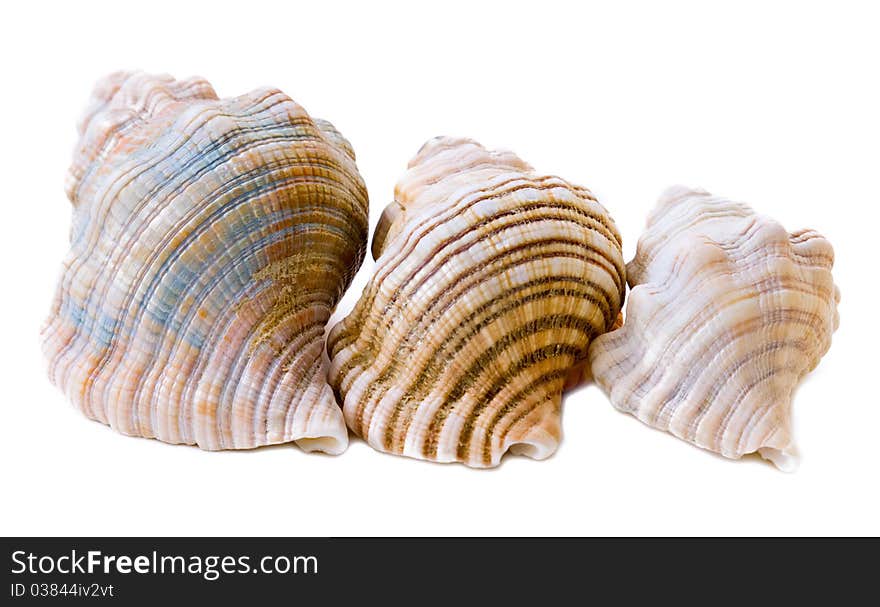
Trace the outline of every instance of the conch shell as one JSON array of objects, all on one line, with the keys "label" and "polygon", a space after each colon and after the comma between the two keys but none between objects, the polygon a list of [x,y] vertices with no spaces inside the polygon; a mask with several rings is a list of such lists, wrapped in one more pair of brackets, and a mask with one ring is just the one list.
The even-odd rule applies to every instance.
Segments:
[{"label": "conch shell", "polygon": [[364,257],[368,225],[368,199],[350,144],[326,121],[314,120],[283,92],[265,88],[239,97],[219,100],[208,81],[196,78],[182,81],[138,73],[115,73],[99,83],[79,129],[80,139],[69,174],[67,193],[74,206],[70,248],[43,336],[50,377],[84,414],[129,435],[197,445],[205,449],[239,449],[296,441],[303,449],[339,453],[347,447],[347,431],[326,379],[323,345],[324,325]]},{"label": "conch shell", "polygon": [[790,416],[792,393],[800,378],[815,367],[830,347],[832,332],[837,328],[839,292],[832,279],[833,251],[828,241],[812,229],[789,234],[778,222],[756,213],[746,205],[711,196],[708,192],[677,187],[666,191],[651,214],[633,260],[626,267],[630,286],[624,327],[595,339],[589,351],[594,379],[610,396],[613,405],[654,427],[732,459],[755,451],[782,469],[791,469],[797,463]]},{"label": "conch shell", "polygon": [[330,382],[342,402],[348,427],[378,450],[442,462],[458,461],[474,467],[496,466],[507,449],[541,460],[555,451],[560,437],[559,413],[562,387],[571,368],[585,358],[589,342],[614,324],[624,297],[625,279],[620,236],[610,216],[587,189],[538,173],[512,153],[491,151],[467,139],[439,138],[426,143],[410,163],[378,225],[371,249],[378,265],[352,313],[329,334]]}]

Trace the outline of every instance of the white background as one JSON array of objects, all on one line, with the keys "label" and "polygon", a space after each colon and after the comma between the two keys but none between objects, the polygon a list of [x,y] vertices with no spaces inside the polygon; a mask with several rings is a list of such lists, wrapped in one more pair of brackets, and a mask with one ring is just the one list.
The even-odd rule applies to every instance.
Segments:
[{"label": "white background", "polygon": [[[880,534],[880,400],[878,396],[878,205],[880,201],[880,20],[869,2],[606,3],[596,4],[441,2],[380,7],[371,2],[347,4],[234,2],[64,3],[53,7],[20,2],[4,9],[0,54],[3,58],[2,103],[2,382],[0,534],[274,535],[471,534]],[[219,453],[121,436],[79,414],[45,378],[38,338],[66,247],[70,208],[62,189],[78,119],[96,79],[120,68],[205,76],[224,97],[263,85],[279,86],[315,116],[329,118],[353,143],[369,191],[374,225],[405,165],[426,139],[439,134],[470,136],[489,146],[510,148],[542,172],[554,173],[592,188],[613,215],[624,237],[627,260],[659,192],[681,182],[747,202],[790,228],[814,227],[836,246],[835,279],[842,292],[841,323],[830,352],[799,389],[795,401],[795,435],[803,457],[799,471],[785,475],[756,457],[735,462],[711,455],[615,411],[599,388],[590,385],[564,398],[564,439],[555,457],[541,462],[510,456],[493,472],[382,455],[356,439],[342,457],[307,454],[292,446]],[[359,295],[374,263],[368,259],[337,312],[345,313]]]}]

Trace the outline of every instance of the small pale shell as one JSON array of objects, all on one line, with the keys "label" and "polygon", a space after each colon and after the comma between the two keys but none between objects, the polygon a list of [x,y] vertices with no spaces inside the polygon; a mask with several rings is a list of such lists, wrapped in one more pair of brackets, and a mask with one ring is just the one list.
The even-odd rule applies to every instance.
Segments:
[{"label": "small pale shell", "polygon": [[832,333],[837,328],[839,292],[832,279],[833,251],[828,241],[812,229],[789,234],[776,221],[754,213],[748,206],[712,196],[708,192],[677,187],[665,192],[649,218],[634,259],[626,267],[630,286],[624,326],[597,339],[589,349],[594,379],[609,393],[613,405],[646,423],[699,446],[733,459],[755,451],[785,470],[796,465],[796,452],[791,432],[790,411],[793,390],[802,376],[814,368],[830,346]]},{"label": "small pale shell", "polygon": [[115,73],[99,83],[80,127],[80,138],[66,186],[74,211],[70,248],[43,336],[50,377],[85,414],[125,434],[198,445],[205,449],[237,449],[295,441],[304,449],[343,452],[348,439],[341,413],[326,382],[323,354],[324,325],[364,257],[367,232],[367,194],[349,144],[328,122],[315,120],[281,91],[266,88],[236,98],[218,99],[211,86],[199,78],[179,82],[167,76]]},{"label": "small pale shell", "polygon": [[442,462],[458,461],[475,467],[496,466],[507,449],[539,459],[554,453],[560,437],[559,414],[562,388],[573,366],[585,359],[589,340],[611,328],[622,304],[625,282],[620,237],[612,219],[589,191],[556,177],[540,175],[510,152],[492,152],[467,139],[437,138],[424,145],[395,189],[395,200],[385,210],[374,237],[375,272],[351,314],[330,332],[331,384],[341,399],[348,426],[378,450]]}]

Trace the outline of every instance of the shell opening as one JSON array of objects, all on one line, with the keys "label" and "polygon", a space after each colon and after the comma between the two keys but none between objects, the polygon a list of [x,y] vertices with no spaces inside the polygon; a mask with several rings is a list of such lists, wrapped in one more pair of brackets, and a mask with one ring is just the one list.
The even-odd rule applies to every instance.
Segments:
[{"label": "shell opening", "polygon": [[346,450],[347,442],[335,436],[322,436],[320,437],[306,437],[298,439],[294,441],[298,447],[307,452],[313,452],[318,451],[333,455],[340,454]]},{"label": "shell opening", "polygon": [[550,456],[554,450],[547,445],[539,442],[521,441],[510,445],[508,452],[515,455],[522,455],[537,460],[541,460]]},{"label": "shell opening", "polygon": [[780,470],[784,472],[792,472],[797,469],[799,462],[799,457],[790,449],[781,449],[770,447],[763,447],[758,449],[758,452],[761,457],[771,462]]}]

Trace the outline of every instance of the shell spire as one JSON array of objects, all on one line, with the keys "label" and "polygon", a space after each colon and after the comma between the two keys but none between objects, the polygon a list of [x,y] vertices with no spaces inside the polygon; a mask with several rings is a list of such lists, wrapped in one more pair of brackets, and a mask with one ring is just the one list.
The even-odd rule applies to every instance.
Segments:
[{"label": "shell spire", "polygon": [[327,121],[314,120],[282,91],[267,88],[220,100],[209,83],[199,77],[179,82],[168,76],[118,72],[99,82],[79,128],[80,137],[65,188],[74,206],[70,248],[42,338],[51,378],[84,414],[129,435],[197,445],[205,449],[239,449],[296,441],[301,447],[335,453],[345,450],[348,438],[341,413],[326,382],[323,349],[324,325],[361,263],[366,248],[368,199],[349,144]]},{"label": "shell spire", "polygon": [[474,467],[495,466],[507,450],[540,459],[554,453],[560,438],[560,405],[562,388],[573,367],[585,359],[589,340],[612,327],[623,301],[625,282],[620,236],[612,220],[590,191],[556,177],[540,175],[511,152],[490,151],[470,140],[443,137],[428,141],[411,161],[377,227],[372,247],[377,263],[375,272],[350,315],[332,329],[328,339],[331,384],[340,398],[348,426],[378,450],[441,462],[458,461]]},{"label": "shell spire", "polygon": [[788,233],[780,224],[743,204],[713,196],[704,191],[677,187],[666,191],[649,217],[634,258],[626,267],[630,290],[623,328],[597,338],[589,349],[594,379],[610,396],[613,405],[649,425],[732,459],[755,451],[784,470],[794,468],[798,457],[792,434],[790,413],[793,391],[802,376],[814,368],[830,347],[832,334],[839,324],[837,305],[840,296],[831,274],[834,257],[831,243],[812,229]]}]

